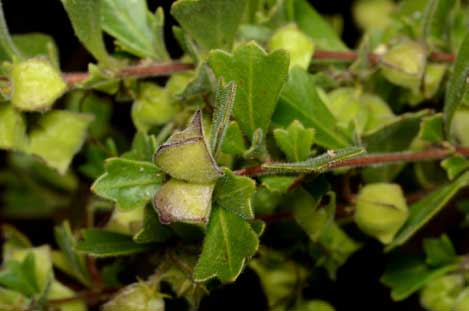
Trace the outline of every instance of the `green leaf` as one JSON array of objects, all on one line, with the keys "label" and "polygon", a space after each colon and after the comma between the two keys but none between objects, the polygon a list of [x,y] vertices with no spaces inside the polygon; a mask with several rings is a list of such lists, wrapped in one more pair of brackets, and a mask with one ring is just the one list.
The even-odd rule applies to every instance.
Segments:
[{"label": "green leaf", "polygon": [[313,300],[304,301],[300,301],[295,307],[292,311],[335,311],[334,307],[332,305],[325,301],[317,299],[313,299]]},{"label": "green leaf", "polygon": [[54,103],[67,89],[67,85],[63,79],[60,72],[47,59],[39,58],[34,58],[13,64],[10,77],[12,88],[11,101],[15,108],[26,111],[44,111],[49,109]]},{"label": "green leaf", "polygon": [[230,54],[220,50],[212,51],[209,57],[209,63],[218,78],[222,77],[227,81],[234,81],[237,86],[237,90],[236,97],[233,109],[233,113],[243,133],[250,139],[253,135],[255,130],[259,128],[266,134],[276,105],[279,93],[287,77],[288,72],[289,58],[288,53],[282,50],[277,50],[268,54],[254,42],[251,42],[237,47],[233,54]]},{"label": "green leaf", "polygon": [[[64,222],[61,226],[56,226],[54,229],[54,233],[56,241],[61,251],[60,256],[59,254],[60,259],[63,259],[62,263],[65,263],[65,266],[62,266],[64,272],[72,276],[86,286],[90,287],[91,283],[90,275],[87,269],[84,256],[77,254],[75,248],[76,244],[76,240],[71,231],[70,226],[68,222]],[[54,252],[52,255],[54,260]]]},{"label": "green leaf", "polygon": [[165,303],[163,299],[165,296],[157,290],[154,281],[142,282],[144,281],[139,281],[139,282],[128,285],[124,287],[108,301],[102,305],[101,311],[118,311],[123,310],[146,311],[165,311]]},{"label": "green leaf", "polygon": [[420,127],[419,137],[422,139],[431,143],[438,143],[444,140],[443,118],[441,114],[436,114],[423,118]]},{"label": "green leaf", "polygon": [[78,1],[74,0],[61,0],[62,3],[68,15],[76,35],[80,41],[100,63],[108,64],[110,60],[110,57],[105,47],[102,34],[101,19],[101,15],[100,11],[101,7],[101,0],[82,0]]},{"label": "green leaf", "polygon": [[382,283],[391,288],[391,296],[394,301],[401,301],[417,291],[426,284],[439,277],[446,274],[451,271],[455,270],[458,267],[454,265],[444,266],[439,268],[433,269],[428,268],[423,260],[410,256],[406,256],[399,254],[401,256],[396,256],[387,267],[381,279]]},{"label": "green leaf", "polygon": [[441,162],[441,165],[446,171],[449,179],[452,180],[458,176],[465,171],[469,170],[469,160],[459,155],[455,155],[446,159]]},{"label": "green leaf", "polygon": [[286,163],[266,163],[262,165],[263,167],[277,173],[291,174],[300,173],[308,173],[306,174],[323,172],[332,168],[334,164],[349,158],[351,158],[364,153],[365,149],[361,147],[349,147],[345,148],[336,150],[331,150],[319,156],[305,160],[305,161]]},{"label": "green leaf", "polygon": [[125,210],[137,208],[143,208],[153,197],[158,190],[163,180],[163,175],[159,169],[154,164],[144,161],[137,161],[118,158],[112,158],[107,160],[105,165],[106,173],[97,179],[91,189],[100,196],[116,202],[118,208]]},{"label": "green leaf", "polygon": [[80,150],[86,136],[87,129],[92,120],[89,115],[81,114],[65,111],[54,110],[43,115],[39,119],[36,127],[34,127],[30,133],[30,143],[27,150],[33,154],[41,157],[49,166],[58,170],[61,174],[65,173],[72,160],[74,155]]},{"label": "green leaf", "polygon": [[155,211],[149,204],[146,204],[144,212],[144,220],[142,229],[134,235],[133,240],[137,243],[141,244],[143,243],[164,242],[172,235],[172,231],[168,227],[161,224]]},{"label": "green leaf", "polygon": [[198,183],[210,183],[219,178],[222,174],[207,145],[202,124],[202,113],[199,109],[194,115],[188,127],[183,131],[175,132],[164,144],[160,145],[154,159],[155,164],[172,177],[181,180]]},{"label": "green leaf", "polygon": [[451,29],[452,23],[448,16],[452,16],[452,12],[456,6],[457,1],[453,0],[432,0],[427,2],[422,20],[422,38],[430,43],[434,43],[440,46],[444,46],[449,43]]},{"label": "green leaf", "polygon": [[154,153],[158,146],[157,145],[156,139],[154,135],[149,135],[145,133],[141,132],[137,132],[134,137],[131,148],[130,150],[121,155],[122,158],[131,160],[152,162],[153,157]]},{"label": "green leaf", "polygon": [[5,53],[9,56],[10,60],[12,60],[15,58],[22,58],[21,54],[15,45],[10,35],[4,14],[3,9],[3,5],[1,1],[0,2],[0,46]]},{"label": "green leaf", "polygon": [[208,225],[201,255],[197,264],[195,267],[193,276],[195,281],[200,282],[216,277],[223,282],[231,282],[235,280],[241,272],[246,258],[254,255],[259,245],[258,236],[253,230],[248,222],[238,215],[221,207],[216,207],[213,211]]},{"label": "green leaf", "polygon": [[[208,51],[209,50],[218,48],[230,50],[232,46],[246,6],[247,0],[241,0],[236,1],[228,0],[178,0],[171,6],[171,13],[176,19],[185,31],[203,48]],[[232,80],[225,77],[228,81]]]},{"label": "green leaf", "polygon": [[215,184],[200,184],[190,183],[174,179],[171,179],[163,185],[156,195],[154,201],[154,205],[156,208],[160,217],[160,221],[165,224],[178,221],[182,222],[197,223],[206,223],[208,220],[210,212],[212,195]]},{"label": "green leaf", "polygon": [[294,18],[300,30],[307,34],[319,48],[342,51],[347,49],[337,33],[329,22],[323,19],[319,13],[305,0],[296,0],[291,2],[293,2]]},{"label": "green leaf", "polygon": [[241,155],[246,151],[246,147],[244,139],[238,124],[236,121],[231,121],[226,131],[225,138],[222,143],[221,149],[223,153],[231,155]]},{"label": "green leaf", "polygon": [[[58,52],[57,47],[53,38],[47,34],[39,33],[28,33],[26,34],[17,34],[12,36],[13,41],[15,45],[22,55],[27,59],[39,56],[48,57],[51,62],[55,67],[59,68]],[[0,50],[0,60],[9,60],[9,56],[4,51]]]},{"label": "green leaf", "polygon": [[0,106],[0,148],[5,149],[24,149],[27,144],[26,127],[26,123],[21,113],[14,109],[11,104],[2,103]]},{"label": "green leaf", "polygon": [[274,137],[277,144],[280,148],[287,156],[287,160],[294,162],[302,161],[306,160],[309,156],[311,152],[311,148],[314,140],[314,136],[315,132],[313,129],[305,129],[301,123],[297,119],[289,125],[287,129],[274,129]]},{"label": "green leaf", "polygon": [[294,183],[297,177],[293,176],[266,176],[261,179],[262,181],[262,185],[266,187],[269,191],[274,192],[280,193],[281,194],[285,194]]},{"label": "green leaf", "polygon": [[224,168],[225,175],[218,180],[214,192],[214,204],[237,214],[246,219],[252,219],[254,215],[251,205],[251,198],[255,190],[255,182],[250,178],[242,176],[236,176],[231,170]]},{"label": "green leaf", "polygon": [[315,142],[322,147],[333,149],[342,148],[351,144],[350,138],[345,133],[337,124],[337,120],[333,116],[319,96],[315,87],[314,77],[299,67],[295,67],[291,69],[288,81],[283,88],[281,93],[279,102],[273,118],[273,122],[287,128],[294,120],[298,120],[307,128],[313,128],[315,131]]},{"label": "green leaf", "polygon": [[130,236],[123,234],[97,229],[87,229],[82,231],[83,240],[78,241],[76,248],[77,251],[86,253],[91,256],[98,257],[105,257],[129,255],[150,250],[154,248],[154,244],[139,244],[134,242]]},{"label": "green leaf", "polygon": [[230,120],[232,112],[235,99],[236,91],[236,84],[233,82],[229,82],[225,87],[223,79],[220,79],[218,85],[216,93],[215,105],[215,109],[213,113],[211,128],[210,133],[210,145],[212,154],[216,157],[223,143],[224,139]]},{"label": "green leaf", "polygon": [[426,263],[430,266],[441,266],[450,264],[455,263],[456,259],[456,252],[453,245],[451,241],[445,233],[439,238],[429,238],[424,240],[423,245],[426,255]]},{"label": "green leaf", "polygon": [[23,260],[19,261],[11,260],[7,260],[4,267],[0,272],[0,285],[4,286],[8,288],[22,293],[26,295],[31,297],[35,294],[39,293],[40,289],[36,279],[35,266],[35,257],[33,253],[29,253]]},{"label": "green leaf", "polygon": [[469,34],[466,35],[457,54],[457,58],[453,66],[453,70],[448,82],[445,95],[445,101],[443,111],[443,117],[444,119],[446,132],[449,133],[454,114],[461,104],[464,94],[467,89],[467,78],[469,74]]},{"label": "green leaf", "polygon": [[469,185],[469,172],[466,172],[458,178],[450,183],[434,191],[422,199],[413,204],[409,207],[410,211],[409,217],[407,221],[386,249],[388,251],[403,244],[408,240],[436,214],[445,206],[448,202],[460,189]]},{"label": "green leaf", "polygon": [[[132,1],[122,0],[101,0],[101,21],[103,30],[112,36],[117,39],[117,45],[123,50],[143,58],[148,57],[158,60],[163,60],[167,58],[163,39],[160,32],[164,19],[162,9],[157,10],[157,17],[158,21],[154,21],[154,17],[148,12],[147,4],[145,0]],[[151,23],[157,22],[157,26]],[[154,25],[159,28],[155,30]]]}]

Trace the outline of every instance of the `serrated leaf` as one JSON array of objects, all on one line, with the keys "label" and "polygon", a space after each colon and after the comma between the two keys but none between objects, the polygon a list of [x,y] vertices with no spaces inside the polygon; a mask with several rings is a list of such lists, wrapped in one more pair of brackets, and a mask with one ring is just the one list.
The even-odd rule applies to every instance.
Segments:
[{"label": "serrated leaf", "polygon": [[431,266],[438,266],[447,265],[455,262],[457,257],[456,252],[453,245],[451,241],[445,233],[439,238],[431,238],[425,239],[423,243],[423,247],[425,251],[426,257],[426,263]]},{"label": "serrated leaf", "polygon": [[215,185],[213,184],[200,184],[190,183],[174,179],[171,179],[163,185],[156,195],[154,201],[154,205],[159,215],[161,222],[165,224],[173,222],[196,222],[206,223],[209,217],[211,206],[212,193]]},{"label": "serrated leaf", "polygon": [[16,111],[10,104],[2,103],[0,106],[0,148],[5,149],[21,149],[25,148],[27,144],[26,127],[26,123],[23,117],[20,112]]},{"label": "serrated leaf", "polygon": [[324,49],[328,49],[342,51],[348,49],[341,40],[339,36],[332,26],[305,0],[293,0],[294,19],[300,29],[310,37],[317,46]]},{"label": "serrated leaf", "polygon": [[101,7],[101,0],[82,0],[78,1],[74,0],[61,0],[70,20],[76,35],[80,41],[95,58],[102,63],[109,63],[110,57],[105,47],[102,34],[101,19],[101,15],[100,11]]},{"label": "serrated leaf", "polygon": [[12,260],[7,260],[3,268],[0,272],[0,285],[4,286],[8,288],[22,293],[30,297],[40,292],[39,286],[36,279],[35,268],[35,258],[33,253],[29,253],[24,259],[20,261]]},{"label": "serrated leaf", "polygon": [[195,267],[193,276],[195,281],[200,282],[216,277],[223,282],[233,282],[242,271],[246,258],[254,255],[259,245],[258,237],[249,224],[243,218],[232,212],[221,207],[216,207],[213,211],[208,225],[201,255],[197,264]]},{"label": "serrated leaf", "polygon": [[[61,226],[56,226],[54,229],[54,233],[55,239],[61,251],[67,269],[63,271],[69,274],[86,286],[91,286],[91,279],[89,273],[85,264],[85,259],[82,255],[77,254],[75,250],[76,240],[71,231],[70,226],[68,222],[64,222]],[[54,259],[54,253],[53,256]]]},{"label": "serrated leaf", "polygon": [[436,114],[423,118],[420,127],[419,137],[424,140],[433,143],[438,143],[444,140],[444,136],[443,119],[441,114]]},{"label": "serrated leaf", "polygon": [[171,6],[171,13],[176,19],[185,31],[203,48],[208,51],[209,50],[218,48],[230,50],[232,46],[246,6],[247,0],[241,0],[234,1],[230,0],[179,0]]},{"label": "serrated leaf", "polygon": [[445,96],[445,101],[443,111],[443,117],[444,119],[446,132],[449,133],[453,117],[456,111],[461,104],[464,94],[467,89],[467,80],[469,73],[469,34],[466,34],[457,54],[457,58],[453,66],[452,74],[450,76],[447,86]]},{"label": "serrated leaf", "polygon": [[469,172],[466,172],[458,178],[450,183],[434,191],[409,207],[409,216],[407,221],[386,249],[388,251],[403,244],[407,241],[422,227],[445,206],[448,202],[460,189],[469,185]]},{"label": "serrated leaf", "polygon": [[223,79],[220,79],[218,84],[215,101],[215,109],[213,113],[212,122],[210,133],[210,145],[212,153],[215,156],[215,158],[221,148],[227,129],[229,125],[230,119],[232,112],[235,99],[236,91],[236,84],[233,82],[229,82],[225,87]]},{"label": "serrated leaf", "polygon": [[312,129],[305,129],[301,123],[297,119],[289,125],[287,129],[275,129],[273,133],[277,144],[287,157],[288,160],[294,162],[302,161],[306,160],[309,156],[311,152],[311,148],[314,140],[314,135],[315,131]]},{"label": "serrated leaf", "polygon": [[231,170],[224,168],[225,175],[218,180],[214,192],[214,204],[231,211],[246,219],[252,219],[254,215],[251,205],[251,198],[255,190],[255,182],[250,178],[242,176],[236,176]]},{"label": "serrated leaf", "polygon": [[351,158],[357,156],[366,152],[365,148],[359,147],[349,147],[345,148],[336,150],[331,150],[319,156],[305,160],[305,161],[286,163],[266,163],[262,165],[264,169],[265,168],[274,172],[287,174],[302,173],[317,173],[325,171],[333,167],[334,164],[346,159]]},{"label": "serrated leaf", "polygon": [[441,162],[441,166],[445,169],[449,179],[452,180],[456,177],[458,176],[465,171],[469,170],[469,160],[459,155],[455,155],[446,159]]},{"label": "serrated leaf", "polygon": [[146,204],[144,212],[143,225],[142,229],[133,236],[133,240],[137,243],[143,243],[164,242],[172,235],[172,231],[168,227],[161,224],[155,211],[149,204]]},{"label": "serrated leaf", "polygon": [[451,271],[457,269],[457,265],[449,265],[434,269],[430,269],[423,260],[412,256],[406,256],[399,253],[400,257],[396,255],[387,267],[380,281],[387,286],[391,288],[391,298],[395,301],[400,301],[408,297],[428,283],[437,278],[446,274]]},{"label": "serrated leaf", "polygon": [[36,126],[31,130],[29,138],[30,142],[27,151],[42,158],[49,166],[56,169],[62,174],[66,172],[74,156],[81,148],[86,136],[87,129],[92,120],[90,115],[76,113],[65,111],[54,110],[41,116]]},{"label": "serrated leaf", "polygon": [[163,21],[163,13],[160,8],[157,13],[159,21],[157,25],[152,25],[153,16],[148,11],[146,0],[129,1],[125,0],[101,0],[101,21],[103,30],[112,36],[117,39],[117,45],[124,50],[142,58],[149,57],[156,60],[163,60],[167,58],[163,39],[159,30],[153,28],[153,26],[162,27]]},{"label": "serrated leaf", "polygon": [[130,236],[123,234],[97,229],[87,229],[82,231],[83,240],[78,241],[76,248],[77,251],[86,253],[91,256],[98,257],[106,257],[130,255],[141,252],[147,251],[154,248],[154,244],[139,244],[134,242]]},{"label": "serrated leaf", "polygon": [[206,142],[202,124],[202,114],[199,109],[194,115],[188,127],[183,131],[174,133],[166,142],[159,147],[154,159],[156,165],[172,177],[181,180],[198,183],[211,183],[221,176],[222,174],[209,149]]},{"label": "serrated leaf", "polygon": [[159,189],[163,179],[163,175],[159,168],[150,162],[129,160],[120,158],[111,158],[107,160],[105,165],[106,173],[99,177],[92,186],[92,190],[100,196],[116,202],[118,208],[125,210],[137,208],[143,208],[153,197]]},{"label": "serrated leaf", "polygon": [[335,149],[344,147],[351,144],[351,140],[344,131],[338,127],[336,120],[319,96],[315,87],[314,77],[299,67],[295,67],[290,70],[289,79],[282,89],[279,102],[273,118],[273,122],[287,128],[294,120],[298,120],[307,128],[313,128],[315,131],[315,140],[317,144],[326,148]]},{"label": "serrated leaf", "polygon": [[222,152],[231,155],[241,155],[246,151],[246,147],[244,139],[238,124],[236,121],[231,121],[226,131],[225,138],[222,144],[221,148]]},{"label": "serrated leaf", "polygon": [[218,50],[210,52],[209,63],[218,78],[222,77],[227,81],[234,81],[237,86],[237,90],[236,97],[233,109],[233,114],[244,134],[250,139],[256,129],[260,128],[266,134],[277,103],[278,95],[287,77],[288,72],[289,58],[288,53],[282,50],[277,50],[268,54],[254,42],[251,42],[237,47],[233,54]]}]

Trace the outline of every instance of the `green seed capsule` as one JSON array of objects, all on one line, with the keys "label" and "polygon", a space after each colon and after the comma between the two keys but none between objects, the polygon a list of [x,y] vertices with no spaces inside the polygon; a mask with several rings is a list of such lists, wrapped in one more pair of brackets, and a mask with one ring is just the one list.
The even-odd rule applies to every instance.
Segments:
[{"label": "green seed capsule", "polygon": [[128,286],[119,292],[117,294],[112,300],[103,305],[102,310],[107,311],[165,311],[165,304],[162,295],[149,285],[144,283],[136,283]]},{"label": "green seed capsule", "polygon": [[408,218],[408,209],[405,198],[399,185],[387,183],[377,183],[373,184],[369,184],[362,188],[357,198],[355,221],[360,229],[367,234],[376,238],[384,244],[390,243],[398,231]]},{"label": "green seed capsule", "polygon": [[[420,292],[420,304],[426,309],[430,311],[439,311],[448,310],[455,311],[453,308],[459,296],[464,285],[464,278],[460,275],[445,275],[429,282]],[[464,311],[468,310],[467,307]],[[463,302],[461,301],[461,307]]]},{"label": "green seed capsule", "polygon": [[47,59],[41,58],[33,58],[13,65],[11,73],[12,91],[12,96],[11,100],[13,105],[20,110],[31,111],[46,110],[52,106],[56,99],[60,97],[65,91],[67,86],[59,72]]},{"label": "green seed capsule", "polygon": [[314,44],[311,39],[300,30],[298,28],[296,25],[291,24],[281,28],[274,33],[271,38],[269,42],[269,49],[272,50],[279,49],[283,49],[289,52],[290,56],[290,68],[296,65],[302,68],[307,68],[309,64],[314,51]]},{"label": "green seed capsule", "polygon": [[380,64],[383,74],[391,83],[408,88],[417,92],[425,70],[426,58],[426,50],[418,43],[410,41],[404,41],[394,46],[385,54],[381,57]]}]

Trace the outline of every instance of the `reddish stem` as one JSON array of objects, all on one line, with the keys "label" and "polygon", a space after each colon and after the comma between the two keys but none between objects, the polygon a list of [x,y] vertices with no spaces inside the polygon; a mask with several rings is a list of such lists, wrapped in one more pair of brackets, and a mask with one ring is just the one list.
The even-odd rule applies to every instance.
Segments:
[{"label": "reddish stem", "polygon": [[[454,147],[454,149],[442,148],[434,148],[422,151],[414,152],[400,152],[376,154],[370,154],[331,163],[328,169],[368,166],[390,164],[402,162],[416,162],[420,161],[444,159],[454,154],[458,154],[467,157],[469,156],[469,147]],[[254,167],[246,168],[236,171],[235,174],[243,176],[254,176],[269,173],[269,170],[260,165]]]}]

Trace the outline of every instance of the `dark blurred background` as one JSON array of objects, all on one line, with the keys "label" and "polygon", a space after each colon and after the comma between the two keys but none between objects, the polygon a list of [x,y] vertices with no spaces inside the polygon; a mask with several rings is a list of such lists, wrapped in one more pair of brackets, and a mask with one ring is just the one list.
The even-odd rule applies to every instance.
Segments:
[{"label": "dark blurred background", "polygon": [[[355,254],[351,258],[339,271],[336,282],[330,280],[325,273],[315,274],[305,292],[305,296],[312,299],[316,298],[328,301],[333,304],[337,311],[362,310],[389,310],[412,311],[420,309],[416,295],[403,302],[395,303],[390,300],[389,290],[378,283],[383,270],[385,262],[385,257],[382,253],[382,247],[377,243],[371,242],[364,248]],[[93,59],[79,43],[74,34],[60,0],[3,0],[4,9],[10,31],[14,34],[36,32],[42,32],[53,36],[58,46],[60,52],[61,68],[65,71],[84,71]],[[257,276],[251,271],[247,269],[241,276],[237,282],[214,291],[208,297],[204,299],[200,310],[266,310],[266,301],[261,290]],[[355,46],[360,34],[353,22],[351,15],[351,9],[352,1],[342,0],[317,0],[309,2],[321,13],[329,15],[340,15],[343,19],[343,38],[349,47]],[[46,243],[52,241],[52,221],[32,221],[16,224],[36,243]],[[166,25],[166,37],[168,49],[173,57],[181,56],[181,51],[172,37],[171,32],[171,26],[176,22],[169,14],[169,8],[172,1],[148,0],[149,6],[153,11],[157,6],[163,6],[165,11]],[[436,231],[458,222],[453,213],[444,217],[438,217],[439,222],[447,220],[447,226],[438,225]],[[177,302],[168,304],[174,311],[179,309]],[[450,230],[450,234],[453,238],[457,233]],[[281,230],[281,225],[277,229],[275,225],[271,230]],[[4,155],[0,154],[0,160],[4,159]],[[431,231],[435,227],[429,226]],[[263,241],[268,245],[269,241]]]}]

